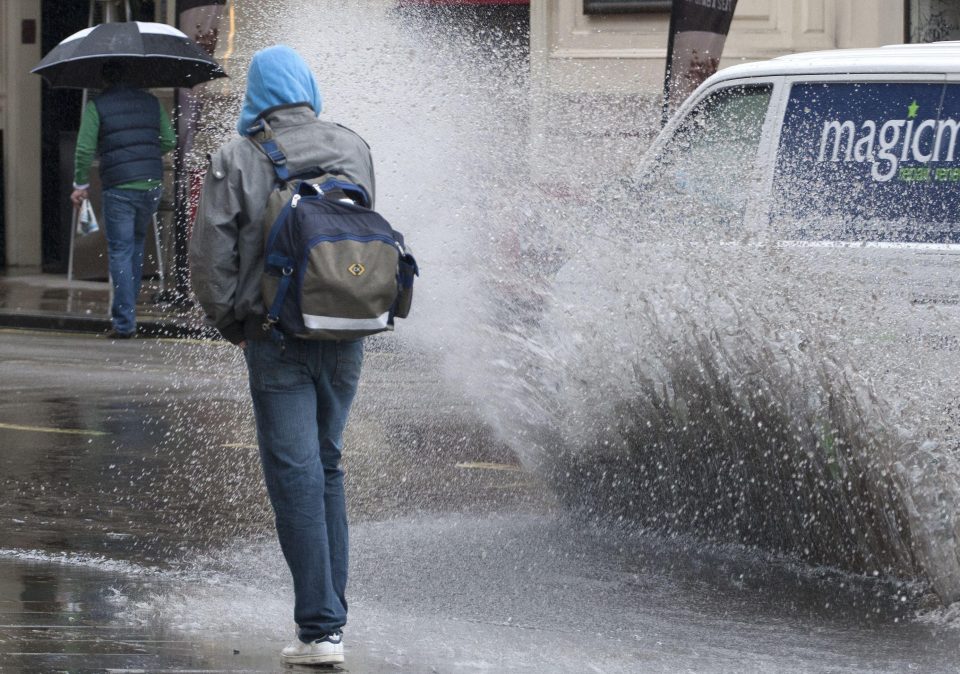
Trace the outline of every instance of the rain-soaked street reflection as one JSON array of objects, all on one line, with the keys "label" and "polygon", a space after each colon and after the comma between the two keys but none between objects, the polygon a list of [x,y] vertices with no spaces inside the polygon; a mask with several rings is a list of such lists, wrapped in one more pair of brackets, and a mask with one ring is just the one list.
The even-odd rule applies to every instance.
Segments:
[{"label": "rain-soaked street reflection", "polygon": [[[484,433],[470,411],[415,356],[373,346],[350,435],[347,469],[352,512],[350,671],[637,671],[879,671],[950,671],[960,637],[948,614],[929,609],[922,585],[806,567],[745,550],[647,534],[626,523],[605,530],[563,513],[545,487]],[[4,671],[45,671],[107,668],[275,670],[277,649],[289,638],[290,589],[262,494],[235,354],[223,344],[139,341],[118,345],[96,338],[9,332],[0,334],[4,388],[12,392],[0,404],[3,423],[0,582],[3,588],[0,645],[7,658]],[[387,417],[400,389],[411,397]],[[212,624],[223,639],[210,638]]]},{"label": "rain-soaked street reflection", "polygon": [[[3,381],[8,391],[17,391],[3,401],[3,430],[1,519],[5,522],[3,547],[93,553],[145,565],[173,566],[184,554],[245,538],[272,535],[272,517],[262,486],[251,412],[246,398],[243,368],[234,349],[222,343],[144,342],[125,350],[94,338],[31,335],[25,341],[12,331],[4,335]],[[351,490],[350,512],[354,521],[456,507],[485,510],[511,503],[538,509],[548,501],[534,477],[522,472],[513,455],[471,417],[466,403],[440,399],[442,385],[408,356],[379,347],[384,342],[372,339],[365,358],[370,374],[361,385],[347,441],[357,449],[344,459]],[[412,397],[410,404],[392,407],[401,390]]]},{"label": "rain-soaked street reflection", "polygon": [[[707,672],[951,672],[960,648],[958,611],[940,607],[927,581],[901,560],[896,526],[854,527],[902,508],[881,458],[859,470],[864,449],[888,452],[907,419],[916,433],[902,447],[953,447],[947,391],[957,379],[942,350],[919,351],[892,339],[877,316],[898,289],[874,284],[877,261],[810,262],[763,246],[735,250],[698,231],[696,217],[664,217],[622,182],[598,185],[594,176],[626,172],[660,110],[635,96],[619,103],[570,94],[544,101],[528,74],[527,25],[517,17],[399,10],[392,3],[338,0],[324,3],[339,29],[319,32],[296,3],[237,1],[237,47],[228,65],[234,81],[212,92],[199,152],[217,145],[236,120],[244,66],[253,50],[281,39],[301,52],[321,78],[327,116],[357,130],[371,144],[377,168],[378,206],[409,240],[423,269],[413,315],[395,334],[371,339],[344,451],[352,537],[347,667],[350,671]],[[241,354],[223,343],[143,340],[115,344],[86,336],[0,332],[0,671],[277,670],[279,648],[290,639],[292,595],[262,486]],[[875,292],[874,301],[853,306],[826,290],[842,268],[847,289]],[[837,488],[838,439],[848,444],[855,479]],[[687,242],[668,250],[636,244],[641,228]],[[952,314],[932,311],[917,341],[951,329]],[[534,118],[545,108],[562,110],[556,128]],[[574,161],[553,160],[556,147],[578,154]],[[910,332],[914,313],[892,327]]]}]

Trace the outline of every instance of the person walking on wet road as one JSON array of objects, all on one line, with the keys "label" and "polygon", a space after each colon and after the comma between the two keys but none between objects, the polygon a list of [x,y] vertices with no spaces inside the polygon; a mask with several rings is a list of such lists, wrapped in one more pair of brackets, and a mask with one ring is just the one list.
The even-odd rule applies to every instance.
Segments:
[{"label": "person walking on wet road", "polygon": [[297,639],[280,653],[284,662],[306,664],[342,663],[343,659],[342,629],[347,621],[348,526],[341,460],[342,436],[358,384],[363,356],[363,340],[307,341],[286,334],[281,341],[264,328],[266,311],[260,290],[264,264],[263,213],[276,179],[273,163],[251,136],[265,121],[284,153],[291,176],[316,167],[345,176],[374,197],[374,173],[369,147],[357,134],[335,123],[319,119],[322,98],[313,75],[298,53],[286,46],[276,46],[258,52],[252,59],[238,130],[241,136],[227,143],[211,156],[190,244],[192,286],[209,322],[228,340],[242,348],[246,359],[263,471],[274,512],[279,541],[294,581]]},{"label": "person walking on wet road", "polygon": [[132,338],[136,333],[136,303],[140,292],[146,233],[159,205],[163,172],[162,156],[175,147],[176,139],[169,117],[159,101],[150,92],[123,85],[124,64],[110,60],[102,67],[102,77],[105,87],[101,94],[87,104],[83,112],[76,145],[74,182],[71,200],[78,208],[88,196],[90,166],[96,151],[100,153],[99,173],[102,186],[102,211],[108,247],[109,268],[113,290],[111,313],[112,328],[106,336],[118,339]]}]

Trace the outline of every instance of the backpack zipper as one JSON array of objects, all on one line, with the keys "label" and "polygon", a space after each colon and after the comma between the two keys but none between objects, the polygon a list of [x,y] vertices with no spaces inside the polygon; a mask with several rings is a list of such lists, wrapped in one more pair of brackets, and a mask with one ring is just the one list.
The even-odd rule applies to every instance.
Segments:
[{"label": "backpack zipper", "polygon": [[328,235],[316,236],[308,240],[307,247],[313,247],[315,244],[323,242],[336,242],[346,240],[350,240],[360,242],[365,242],[380,241],[388,244],[401,250],[399,245],[393,238],[386,235],[377,234],[369,235],[357,235],[344,233],[332,236]]}]

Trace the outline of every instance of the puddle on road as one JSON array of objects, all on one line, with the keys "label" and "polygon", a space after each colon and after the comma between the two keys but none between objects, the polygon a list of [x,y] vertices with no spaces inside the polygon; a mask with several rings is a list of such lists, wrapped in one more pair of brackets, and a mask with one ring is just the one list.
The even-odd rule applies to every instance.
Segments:
[{"label": "puddle on road", "polygon": [[[627,532],[589,529],[580,522],[554,516],[498,514],[480,518],[470,515],[407,518],[357,524],[352,528],[351,617],[345,632],[349,661],[378,671],[392,667],[411,670],[581,672],[588,642],[591,667],[604,672],[666,671],[895,672],[952,672],[960,630],[923,624],[913,619],[920,600],[918,586],[793,565],[735,547],[704,548],[700,543]],[[230,639],[251,638],[264,649],[278,649],[292,635],[292,596],[279,547],[271,540],[258,543],[242,542],[192,559],[182,571],[164,573],[163,589],[145,598],[114,597],[119,621],[151,629],[169,629],[187,639],[204,640],[212,622]]]},{"label": "puddle on road", "polygon": [[[350,640],[351,658],[372,672],[434,664],[441,671],[582,671],[582,648],[571,654],[570,640],[588,642],[600,672],[635,671],[638,662],[655,672],[689,668],[705,671],[802,671],[829,666],[838,671],[948,671],[960,631],[950,613],[926,612],[914,619],[922,598],[918,587],[799,567],[737,549],[674,541],[557,518],[547,490],[532,476],[517,471],[512,452],[491,440],[481,425],[463,422],[469,407],[425,405],[435,414],[384,424],[382,411],[392,389],[372,386],[361,393],[348,444],[350,486],[354,491]],[[154,384],[126,384],[122,396],[138,402],[119,407],[110,396],[88,406],[87,414],[113,433],[80,441],[52,434],[10,436],[4,478],[18,496],[0,501],[0,515],[24,521],[11,525],[3,546],[83,552],[72,557],[42,551],[14,554],[12,564],[43,564],[52,578],[88,569],[108,610],[102,617],[111,627],[166,634],[190,648],[215,650],[213,659],[229,656],[208,643],[210,622],[224,625],[230,642],[264,672],[276,666],[276,652],[291,635],[289,581],[271,529],[244,405],[225,394],[210,409],[196,403],[204,398],[186,381],[167,390],[180,413],[171,416],[169,399],[149,401]],[[389,381],[397,369],[381,365],[367,370],[373,381]],[[144,345],[144,357],[160,357],[153,350],[201,348],[187,345]],[[118,431],[139,424],[155,431],[153,436]],[[502,655],[491,656],[489,643],[503,644]],[[421,391],[435,390],[428,378]],[[182,519],[190,511],[192,530]]]},{"label": "puddle on road", "polygon": [[[146,378],[134,368],[124,377],[96,373],[74,364],[75,384],[62,383],[59,363],[39,366],[25,374],[33,381],[16,396],[0,400],[0,420],[29,420],[34,427],[97,430],[92,436],[6,429],[0,455],[0,548],[87,553],[153,566],[176,567],[187,554],[222,545],[237,538],[273,537],[273,523],[261,476],[252,417],[235,353],[208,344],[144,342],[128,358],[160,373]],[[551,495],[534,476],[521,472],[512,451],[498,443],[463,403],[450,398],[438,403],[437,383],[405,359],[371,349],[367,357],[367,370],[346,437],[345,467],[351,519],[360,521],[420,512],[470,511],[489,512],[509,507],[541,512],[552,505]],[[412,419],[410,405],[403,414],[388,413],[402,386],[424,405]],[[106,357],[113,350],[91,339],[90,348]],[[222,373],[209,384],[198,383],[205,373]],[[82,419],[71,412],[82,408]],[[187,366],[199,362],[203,370]]]}]

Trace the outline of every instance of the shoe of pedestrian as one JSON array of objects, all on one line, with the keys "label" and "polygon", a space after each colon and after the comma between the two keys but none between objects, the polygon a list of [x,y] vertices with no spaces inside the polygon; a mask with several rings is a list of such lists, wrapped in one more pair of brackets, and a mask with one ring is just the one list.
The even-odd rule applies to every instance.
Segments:
[{"label": "shoe of pedestrian", "polygon": [[328,635],[305,644],[298,639],[282,649],[281,658],[285,663],[294,664],[338,664],[344,662],[342,633],[337,633]]},{"label": "shoe of pedestrian", "polygon": [[110,339],[130,339],[136,337],[136,331],[126,333],[120,332],[113,328],[104,333],[104,337]]}]

